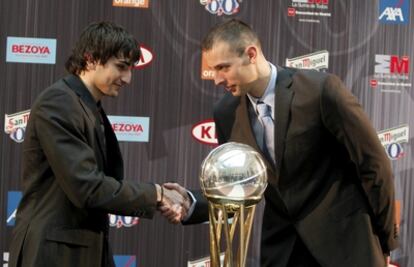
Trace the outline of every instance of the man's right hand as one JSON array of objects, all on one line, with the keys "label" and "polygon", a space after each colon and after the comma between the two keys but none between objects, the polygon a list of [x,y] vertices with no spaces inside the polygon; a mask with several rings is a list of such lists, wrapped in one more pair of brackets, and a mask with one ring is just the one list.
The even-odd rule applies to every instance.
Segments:
[{"label": "man's right hand", "polygon": [[191,206],[191,201],[185,188],[176,183],[166,183],[162,185],[164,189],[164,199],[161,204],[158,208],[162,215],[167,218],[170,223],[178,224],[186,216],[190,206]]}]

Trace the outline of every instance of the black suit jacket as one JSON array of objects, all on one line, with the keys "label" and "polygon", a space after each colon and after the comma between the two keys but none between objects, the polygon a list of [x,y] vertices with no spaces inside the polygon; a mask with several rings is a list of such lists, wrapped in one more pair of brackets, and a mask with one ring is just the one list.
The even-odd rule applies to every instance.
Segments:
[{"label": "black suit jacket", "polygon": [[123,180],[123,163],[117,140],[110,124],[104,112],[99,110],[92,96],[78,77],[71,75],[54,84],[41,93],[32,106],[23,146],[23,197],[18,207],[13,239],[11,244],[9,266],[86,266],[114,266],[112,255],[108,245],[108,213],[145,217],[152,217],[156,206],[156,195],[154,185],[134,183]]},{"label": "black suit jacket", "polygon": [[[390,163],[369,120],[356,100],[337,77],[329,74],[311,71],[278,68],[278,72],[275,95],[275,145],[276,167],[267,161],[269,184],[265,192],[265,206],[262,229],[261,254],[261,266],[286,266],[296,240],[300,238],[321,266],[384,266],[383,252],[388,252],[397,246],[397,238],[394,222],[394,189]],[[217,135],[220,144],[230,141],[244,143],[249,145],[261,152],[256,142],[248,114],[250,104],[247,97],[234,97],[227,93],[215,106],[214,115]],[[198,196],[198,202],[193,216],[187,223],[195,223],[207,218],[206,201]]]}]

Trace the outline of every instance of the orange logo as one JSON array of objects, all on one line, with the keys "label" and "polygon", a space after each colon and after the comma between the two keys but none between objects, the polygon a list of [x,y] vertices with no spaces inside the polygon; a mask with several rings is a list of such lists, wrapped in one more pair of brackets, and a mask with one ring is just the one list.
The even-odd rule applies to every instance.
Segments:
[{"label": "orange logo", "polygon": [[113,0],[113,6],[121,7],[125,7],[142,8],[148,8],[149,6],[149,0]]},{"label": "orange logo", "polygon": [[203,54],[202,53],[201,68],[201,79],[206,80],[213,80],[214,78],[214,72],[210,70],[209,69],[206,62]]}]

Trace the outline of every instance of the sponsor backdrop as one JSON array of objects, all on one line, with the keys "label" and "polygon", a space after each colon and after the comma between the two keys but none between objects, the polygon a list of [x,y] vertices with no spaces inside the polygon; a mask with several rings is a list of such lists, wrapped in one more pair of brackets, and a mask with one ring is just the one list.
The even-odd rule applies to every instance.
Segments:
[{"label": "sponsor backdrop", "polygon": [[[223,90],[214,88],[211,72],[205,68],[200,51],[200,41],[208,29],[216,23],[232,17],[240,18],[253,25],[262,40],[262,45],[268,60],[276,64],[327,71],[337,74],[360,101],[378,131],[378,135],[392,162],[395,178],[397,209],[396,219],[400,222],[400,248],[392,253],[393,264],[403,267],[414,266],[414,188],[413,163],[414,143],[413,139],[414,111],[413,65],[414,47],[413,3],[407,0],[346,1],[332,0],[137,0],[46,0],[38,1],[16,0],[1,0],[0,5],[0,121],[5,126],[0,138],[0,250],[3,266],[7,266],[9,245],[17,206],[21,197],[20,171],[22,146],[31,105],[37,95],[52,82],[65,75],[64,62],[81,30],[92,21],[111,20],[124,26],[140,41],[143,55],[133,72],[133,80],[116,99],[105,99],[104,105],[119,140],[125,162],[126,180],[147,181],[159,182],[176,181],[190,188],[199,188],[198,173],[201,162],[216,143],[214,124],[211,120],[213,103],[223,94]],[[193,226],[170,225],[158,215],[152,220],[112,215],[108,215],[110,219],[112,244],[117,266],[208,266],[208,228],[206,224]],[[248,266],[259,266],[259,243],[261,212],[259,208],[251,242]]]}]

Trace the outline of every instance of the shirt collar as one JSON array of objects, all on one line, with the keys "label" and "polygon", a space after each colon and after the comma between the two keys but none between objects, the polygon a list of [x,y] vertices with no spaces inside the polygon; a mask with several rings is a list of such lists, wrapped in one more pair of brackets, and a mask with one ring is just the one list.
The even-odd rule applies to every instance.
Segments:
[{"label": "shirt collar", "polygon": [[261,98],[257,98],[252,96],[248,93],[247,95],[252,105],[254,110],[257,115],[257,102],[259,101],[263,102],[269,106],[270,106],[272,119],[274,119],[275,91],[277,75],[277,71],[275,66],[271,63],[269,61],[269,64],[271,68],[271,76],[264,93],[262,97]]}]

